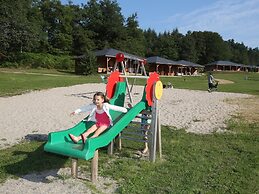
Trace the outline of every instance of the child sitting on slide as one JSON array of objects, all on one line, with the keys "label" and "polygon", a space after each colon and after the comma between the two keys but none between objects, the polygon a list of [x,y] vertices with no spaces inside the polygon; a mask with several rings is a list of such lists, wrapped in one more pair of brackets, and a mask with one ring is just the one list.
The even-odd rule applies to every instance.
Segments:
[{"label": "child sitting on slide", "polygon": [[88,121],[94,121],[95,123],[93,126],[79,136],[75,136],[71,134],[69,134],[69,136],[74,143],[78,143],[81,139],[84,144],[86,140],[89,135],[94,132],[93,136],[90,137],[93,138],[97,137],[108,128],[108,127],[113,125],[111,116],[108,110],[112,110],[121,112],[126,113],[127,109],[123,107],[118,106],[109,104],[109,101],[105,95],[101,92],[98,92],[94,94],[93,99],[93,104],[87,105],[80,108],[71,113],[72,116],[81,112],[86,112],[91,111],[88,118]]}]

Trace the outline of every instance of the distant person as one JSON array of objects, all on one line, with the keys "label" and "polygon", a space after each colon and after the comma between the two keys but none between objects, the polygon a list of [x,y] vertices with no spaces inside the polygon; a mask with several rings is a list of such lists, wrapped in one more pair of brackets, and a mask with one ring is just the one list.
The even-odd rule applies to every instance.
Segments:
[{"label": "distant person", "polygon": [[90,113],[87,121],[94,121],[95,123],[93,126],[79,136],[75,136],[71,134],[69,134],[69,136],[74,143],[78,143],[81,139],[84,144],[86,140],[90,134],[94,132],[93,136],[90,137],[93,138],[97,137],[108,128],[108,127],[113,125],[111,116],[108,110],[112,110],[121,112],[126,113],[127,109],[123,107],[118,106],[109,104],[108,102],[109,102],[108,98],[102,92],[98,92],[94,94],[93,99],[93,103],[89,105],[83,106],[84,107],[78,109],[71,113],[72,116],[81,112],[86,112],[91,111]]},{"label": "distant person", "polygon": [[211,92],[214,90],[217,90],[218,82],[219,81],[216,81],[211,72],[209,72],[208,79],[208,88],[209,86],[208,91]]}]

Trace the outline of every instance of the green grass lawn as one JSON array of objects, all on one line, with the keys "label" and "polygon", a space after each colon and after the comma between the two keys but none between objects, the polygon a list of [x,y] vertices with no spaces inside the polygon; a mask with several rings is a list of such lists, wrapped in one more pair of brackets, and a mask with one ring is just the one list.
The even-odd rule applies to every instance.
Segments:
[{"label": "green grass lawn", "polygon": [[[91,76],[76,76],[72,74],[68,73],[58,73],[51,71],[39,71],[39,70],[35,72],[29,71],[27,71],[27,73],[23,71],[20,73],[15,73],[11,71],[7,72],[1,72],[1,68],[0,71],[0,96],[7,96],[21,94],[32,90],[36,90],[47,89],[57,87],[62,87],[74,85],[78,84],[95,83],[101,83],[101,79],[100,76],[95,75]],[[28,73],[34,73],[32,74],[26,74]],[[50,75],[45,75],[48,74]]]},{"label": "green grass lawn", "polygon": [[[218,89],[219,92],[225,92],[244,93],[256,95],[259,95],[259,73],[252,73],[230,72],[216,72],[218,73],[213,73],[215,79],[222,79],[227,80],[235,82],[231,84],[219,84]],[[193,76],[175,77],[170,78],[162,77],[161,79],[163,83],[171,82],[173,84],[174,88],[180,88],[196,90],[208,90],[207,77],[205,74],[204,76],[200,76],[194,77]]]},{"label": "green grass lawn", "polygon": [[[77,76],[70,72],[62,72],[54,70],[38,69],[21,70],[11,69],[0,69],[0,96],[6,96],[19,94],[33,90],[37,90],[50,88],[57,87],[69,86],[78,84],[91,83],[102,83],[101,79],[99,75],[87,76]],[[219,92],[226,92],[245,93],[250,94],[259,95],[259,73],[230,72],[218,72],[213,74],[216,79],[223,79],[235,82],[231,84],[219,84],[218,89]],[[201,90],[206,91],[208,88],[207,79],[207,75],[197,76],[161,77],[161,81],[165,84],[167,84],[167,82],[171,82],[174,88],[184,89]],[[136,80],[136,84],[145,84],[145,80],[143,79]],[[130,84],[133,83],[133,79],[129,79]],[[22,73],[15,73],[15,71],[19,71]],[[26,74],[28,73],[36,73],[34,74]],[[52,75],[45,75],[50,74]]]},{"label": "green grass lawn", "polygon": [[[162,127],[162,140],[163,156],[162,160],[157,159],[156,163],[152,163],[147,160],[136,158],[134,153],[143,146],[139,143],[134,143],[124,140],[122,152],[116,151],[116,155],[108,157],[106,149],[101,150],[99,156],[99,174],[102,176],[107,176],[118,181],[119,185],[118,193],[243,193],[255,193],[259,192],[258,159],[259,136],[257,135],[259,131],[259,124],[237,123],[232,121],[229,125],[228,133],[223,133],[204,135],[199,135],[185,132],[184,130],[175,130],[169,127]],[[0,182],[4,182],[9,177],[15,177],[32,172],[58,168],[70,166],[71,162],[68,158],[44,152],[43,149],[44,142],[37,142],[26,142],[1,151],[0,154]],[[90,161],[86,161],[80,160],[80,166],[85,170],[90,172]]]},{"label": "green grass lawn", "polygon": [[[219,84],[218,89],[219,92],[225,92],[244,93],[248,94],[259,95],[259,73],[251,73],[231,72],[217,72],[213,74],[216,80],[217,79],[221,79],[228,80],[233,82],[235,83],[229,84]],[[164,76],[160,78],[163,83],[164,84],[168,84],[166,83],[171,82],[174,88],[181,89],[201,90],[205,91],[209,88],[208,87],[207,75],[204,75],[200,76],[184,76],[168,77]],[[145,82],[145,80],[141,79],[140,80],[136,80],[136,84],[141,84],[142,86]],[[133,83],[132,79],[130,79],[130,83]]]}]

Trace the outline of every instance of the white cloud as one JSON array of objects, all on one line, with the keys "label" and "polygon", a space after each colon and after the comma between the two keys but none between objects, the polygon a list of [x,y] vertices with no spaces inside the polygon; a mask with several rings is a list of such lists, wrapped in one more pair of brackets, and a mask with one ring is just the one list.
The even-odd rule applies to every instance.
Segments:
[{"label": "white cloud", "polygon": [[233,39],[238,42],[244,42],[244,44],[250,47],[259,47],[259,0],[220,0],[211,5],[206,6],[188,13],[178,14],[171,16],[162,23],[172,26],[177,26],[180,32],[185,33],[189,30],[194,31],[213,31],[217,32],[222,35],[225,40],[229,39]]}]

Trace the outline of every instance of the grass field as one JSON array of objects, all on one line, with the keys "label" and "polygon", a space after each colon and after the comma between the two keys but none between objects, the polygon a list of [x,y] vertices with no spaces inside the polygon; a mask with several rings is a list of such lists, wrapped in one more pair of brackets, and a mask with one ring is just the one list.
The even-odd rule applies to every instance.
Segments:
[{"label": "grass field", "polygon": [[[256,118],[252,121],[247,122],[244,118],[239,116],[229,121],[228,128],[226,133],[217,133],[205,135],[199,135],[187,133],[183,130],[176,130],[168,126],[162,126],[162,140],[163,158],[154,163],[140,159],[135,156],[135,151],[142,148],[142,144],[123,141],[123,147],[122,151],[116,151],[116,155],[112,156],[108,156],[105,149],[100,150],[99,165],[99,174],[102,176],[108,176],[115,180],[119,183],[118,193],[243,193],[259,193],[259,154],[258,150],[259,144],[259,118]],[[0,151],[0,182],[4,182],[7,178],[14,177],[34,172],[70,166],[71,162],[68,158],[44,152],[43,147],[45,142],[31,141],[33,142],[24,142],[9,148]],[[30,72],[35,74],[4,72],[0,72],[0,96],[19,94],[27,91],[92,82],[101,83],[99,76],[76,76],[62,72],[50,72],[46,71]],[[215,78],[229,80],[233,81],[233,84],[219,85],[219,91],[245,93],[259,95],[259,74],[251,73],[247,74],[241,73],[214,73]],[[200,76],[198,77],[191,77],[161,78],[164,83],[169,81],[173,83],[174,88],[179,88],[207,90],[207,80],[206,76]],[[80,160],[80,165],[85,171],[90,171],[90,161],[86,161]],[[47,75],[42,74],[53,74],[59,76]]]},{"label": "grass field", "polygon": [[[0,69],[0,96],[6,96],[19,94],[33,90],[48,89],[48,88],[69,86],[78,84],[89,83],[102,83],[101,79],[99,75],[91,76],[77,76],[72,73],[68,72],[62,72],[51,70],[22,70],[4,69]],[[214,73],[214,78],[228,80],[235,82],[231,84],[219,84],[218,91],[225,92],[245,93],[250,94],[259,95],[259,73],[252,73],[232,72],[228,73],[221,72],[217,73]],[[201,76],[167,77],[160,77],[163,83],[171,82],[174,88],[188,89],[197,90],[202,90],[206,91],[208,87],[207,84],[207,75]],[[145,80],[141,79],[136,81],[136,84],[145,84]],[[131,78],[130,83],[134,82]]]},{"label": "grass field", "polygon": [[0,69],[0,96],[8,96],[20,94],[30,91],[35,90],[47,89],[57,87],[62,87],[74,85],[78,84],[93,83],[101,83],[101,79],[100,76],[77,76],[73,74],[62,72],[42,70],[27,71],[23,70],[24,71],[4,70],[4,71]]}]

